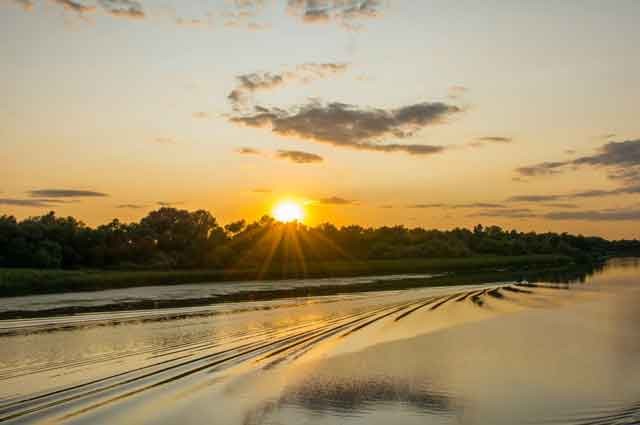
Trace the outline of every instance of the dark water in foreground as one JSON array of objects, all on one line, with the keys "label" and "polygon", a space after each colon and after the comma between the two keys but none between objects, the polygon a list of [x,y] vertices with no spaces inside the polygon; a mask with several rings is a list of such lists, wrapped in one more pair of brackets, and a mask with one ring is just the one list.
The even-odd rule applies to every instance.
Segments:
[{"label": "dark water in foreground", "polygon": [[174,310],[126,313],[128,321],[117,320],[125,313],[104,313],[65,318],[0,322],[0,423],[136,424],[484,424],[640,424],[640,263],[634,259],[614,260],[581,283],[526,286],[508,283],[451,287],[223,305],[202,309],[201,315],[162,320],[163,316],[176,317]]}]

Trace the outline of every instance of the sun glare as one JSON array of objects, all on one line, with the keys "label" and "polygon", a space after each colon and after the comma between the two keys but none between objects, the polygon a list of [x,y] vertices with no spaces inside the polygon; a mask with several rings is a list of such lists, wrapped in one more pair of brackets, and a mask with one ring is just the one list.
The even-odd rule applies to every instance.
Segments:
[{"label": "sun glare", "polygon": [[302,205],[294,201],[281,201],[274,207],[273,211],[273,215],[276,220],[283,222],[302,221],[304,217],[304,211]]}]

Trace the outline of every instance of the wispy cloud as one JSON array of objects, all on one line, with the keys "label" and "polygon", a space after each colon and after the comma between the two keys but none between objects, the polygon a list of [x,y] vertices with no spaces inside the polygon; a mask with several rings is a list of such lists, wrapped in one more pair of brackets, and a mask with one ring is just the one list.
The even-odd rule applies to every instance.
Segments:
[{"label": "wispy cloud", "polygon": [[380,16],[381,2],[378,0],[288,0],[288,10],[291,15],[299,18],[302,22],[312,24],[335,22],[346,29],[355,30],[361,28],[361,21],[364,19],[371,19]]},{"label": "wispy cloud", "polygon": [[210,117],[209,113],[201,111],[197,111],[199,112],[195,112],[192,114],[193,118],[200,119],[207,119]]},{"label": "wispy cloud", "polygon": [[27,199],[5,198],[0,198],[0,205],[14,206],[23,207],[50,207],[59,205],[61,203],[65,203],[56,200],[46,199]]},{"label": "wispy cloud", "polygon": [[516,208],[512,209],[502,209],[498,210],[482,211],[471,215],[473,216],[480,217],[507,218],[521,219],[528,218],[533,218],[537,216],[531,209],[523,208]]},{"label": "wispy cloud", "polygon": [[96,6],[88,6],[80,2],[72,0],[50,0],[51,2],[61,6],[66,10],[70,11],[75,12],[81,15],[87,13],[92,13],[96,11]]},{"label": "wispy cloud", "polygon": [[235,111],[239,111],[247,107],[252,99],[254,92],[259,91],[272,90],[278,87],[294,81],[306,83],[325,78],[343,72],[348,68],[349,64],[345,63],[306,63],[297,66],[291,69],[286,69],[279,72],[256,72],[240,75],[236,77],[237,84],[227,97]]},{"label": "wispy cloud", "polygon": [[410,137],[424,127],[445,122],[447,118],[461,111],[459,107],[438,102],[425,102],[406,106],[395,109],[379,109],[359,107],[342,103],[333,103],[325,104],[315,101],[287,110],[276,108],[255,107],[253,113],[231,117],[231,122],[251,127],[266,128],[281,136],[292,137],[355,149],[383,152],[403,152],[415,155],[428,155],[441,152],[446,148],[442,146],[417,144],[381,143],[383,139],[393,138],[402,139]]},{"label": "wispy cloud", "polygon": [[544,218],[551,220],[574,220],[597,221],[640,221],[640,210],[636,209],[611,209],[599,210],[577,211],[552,212],[544,215]]},{"label": "wispy cloud", "polygon": [[133,0],[99,0],[99,2],[105,11],[112,16],[119,18],[132,19],[144,19],[145,15],[141,3]]},{"label": "wispy cloud", "polygon": [[236,149],[236,153],[243,155],[260,155],[261,151],[257,149],[249,147],[243,147]]},{"label": "wispy cloud", "polygon": [[147,208],[147,206],[146,205],[136,204],[119,204],[121,205],[117,205],[116,208],[121,209],[138,209]]},{"label": "wispy cloud", "polygon": [[600,148],[596,154],[579,157],[571,160],[563,161],[544,162],[528,166],[517,168],[516,172],[523,176],[536,176],[554,174],[563,172],[569,169],[587,166],[596,167],[601,167],[607,169],[608,175],[611,179],[619,180],[627,183],[640,182],[640,139],[635,139],[618,142],[613,141],[605,144]]},{"label": "wispy cloud", "polygon": [[37,190],[33,190],[28,192],[31,197],[36,198],[71,198],[94,197],[108,197],[109,195],[105,193],[101,192],[86,190],[64,189],[39,189]]},{"label": "wispy cloud", "polygon": [[640,194],[640,185],[632,185],[610,190],[604,190],[598,189],[559,194],[527,195],[521,195],[513,196],[507,199],[506,202],[548,202],[584,198],[592,198],[612,196],[626,194]]},{"label": "wispy cloud", "polygon": [[472,141],[467,144],[472,147],[479,147],[483,146],[487,144],[508,144],[513,142],[513,138],[509,137],[501,136],[484,136],[476,138]]},{"label": "wispy cloud", "polygon": [[182,201],[157,201],[157,205],[161,206],[162,207],[172,207],[183,204],[185,203]]},{"label": "wispy cloud", "polygon": [[496,209],[505,208],[504,204],[481,202],[475,202],[471,203],[449,204],[441,203],[437,203],[417,204],[409,205],[408,208],[424,209],[437,208],[460,209],[471,209],[475,208]]},{"label": "wispy cloud", "polygon": [[322,162],[323,158],[316,154],[301,151],[293,150],[279,150],[276,155],[278,159],[284,159],[300,164],[306,164]]},{"label": "wispy cloud", "polygon": [[319,203],[325,205],[355,205],[357,202],[353,200],[348,199],[336,196],[332,196],[330,197],[322,198],[318,200]]}]

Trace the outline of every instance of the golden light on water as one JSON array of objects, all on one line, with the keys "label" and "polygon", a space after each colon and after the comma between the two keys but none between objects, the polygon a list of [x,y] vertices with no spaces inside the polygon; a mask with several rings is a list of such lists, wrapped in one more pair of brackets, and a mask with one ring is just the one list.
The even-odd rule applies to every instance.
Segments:
[{"label": "golden light on water", "polygon": [[295,201],[289,200],[284,200],[277,203],[273,209],[272,214],[275,219],[282,222],[302,221],[304,218],[304,210],[303,206],[299,203]]}]

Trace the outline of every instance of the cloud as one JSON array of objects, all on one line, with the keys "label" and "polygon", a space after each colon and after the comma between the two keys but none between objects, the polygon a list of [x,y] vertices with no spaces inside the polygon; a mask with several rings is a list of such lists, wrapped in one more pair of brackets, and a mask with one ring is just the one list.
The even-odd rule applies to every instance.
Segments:
[{"label": "cloud", "polygon": [[356,201],[339,197],[335,196],[331,196],[333,197],[321,198],[319,201],[320,204],[329,205],[352,205],[356,204]]},{"label": "cloud", "polygon": [[293,150],[279,150],[276,155],[280,159],[286,159],[299,164],[317,163],[323,161],[323,158],[321,156],[311,153],[301,151]]},{"label": "cloud", "polygon": [[294,137],[354,149],[384,152],[404,152],[414,155],[427,155],[441,152],[446,148],[442,146],[411,144],[381,144],[382,140],[388,138],[404,139],[412,136],[419,130],[427,126],[444,122],[447,118],[461,111],[458,107],[438,102],[425,102],[406,106],[395,109],[364,108],[337,102],[325,104],[312,100],[309,104],[296,107],[288,111],[278,108],[255,107],[253,113],[231,117],[230,121],[242,125],[259,128],[270,128],[272,132],[284,137]]},{"label": "cloud", "polygon": [[143,19],[145,16],[142,6],[139,2],[132,0],[99,0],[100,4],[108,14],[118,18],[135,19]]},{"label": "cloud", "polygon": [[518,219],[523,218],[532,218],[538,216],[532,210],[525,208],[518,208],[514,209],[504,209],[487,211],[483,211],[478,213],[472,214],[472,216],[483,217],[506,218],[514,218]]},{"label": "cloud", "polygon": [[148,207],[146,205],[132,204],[119,204],[121,205],[117,205],[116,208],[123,209],[140,209]]},{"label": "cloud", "polygon": [[199,112],[195,112],[192,114],[193,118],[200,119],[205,119],[209,118],[209,113],[200,111]]},{"label": "cloud", "polygon": [[272,191],[271,189],[265,188],[256,188],[251,191],[254,193],[271,193]]},{"label": "cloud", "polygon": [[25,207],[48,207],[55,206],[61,203],[66,203],[61,201],[49,199],[24,199],[4,198],[0,198],[0,205],[16,206]]},{"label": "cloud", "polygon": [[503,204],[492,203],[478,202],[473,203],[453,204],[436,203],[428,204],[417,204],[409,205],[408,208],[426,209],[433,208],[463,209],[480,208],[492,209],[496,209],[505,208]]},{"label": "cloud", "polygon": [[602,140],[603,139],[608,139],[606,140],[613,138],[617,136],[617,134],[613,133],[608,133],[601,135]]},{"label": "cloud", "polygon": [[557,208],[571,209],[575,209],[579,207],[577,204],[565,203],[548,203],[550,204],[545,204],[545,206]]},{"label": "cloud", "polygon": [[93,191],[85,190],[61,189],[41,189],[37,190],[33,190],[28,192],[32,198],[69,198],[92,197],[108,197],[109,195],[105,193]]},{"label": "cloud", "polygon": [[571,162],[567,161],[560,161],[558,162],[545,162],[529,166],[520,167],[516,169],[516,172],[522,176],[530,177],[544,175],[555,174],[560,172],[559,169],[565,166]]},{"label": "cloud", "polygon": [[379,16],[381,3],[379,0],[288,0],[288,10],[291,15],[296,17],[305,23],[312,24],[335,22],[344,28],[354,30],[360,28],[358,20],[375,18]]},{"label": "cloud", "polygon": [[348,68],[349,64],[345,63],[307,63],[296,66],[294,69],[289,69],[279,72],[257,72],[236,76],[237,86],[226,96],[231,103],[234,110],[238,111],[247,107],[251,100],[254,92],[259,91],[272,90],[278,87],[294,81],[308,83],[315,80],[327,78],[332,75],[344,72]]},{"label": "cloud", "polygon": [[386,205],[381,205],[380,208],[386,209],[390,209],[394,208],[394,206],[389,204],[384,204]]},{"label": "cloud", "polygon": [[552,212],[544,215],[543,217],[550,220],[576,220],[599,221],[640,221],[640,210],[629,209],[623,208],[625,209],[609,209],[601,210]]},{"label": "cloud", "polygon": [[485,136],[481,137],[478,137],[468,144],[472,147],[479,147],[483,146],[488,143],[499,144],[505,144],[512,143],[513,139],[509,137],[499,136]]},{"label": "cloud", "polygon": [[603,197],[627,194],[640,194],[640,185],[632,185],[610,190],[602,190],[598,189],[562,194],[529,195],[523,195],[513,196],[507,199],[506,202],[548,202],[566,200],[570,199],[585,198]]},{"label": "cloud", "polygon": [[157,201],[156,204],[162,207],[172,207],[178,205],[184,204],[184,202],[182,201]]},{"label": "cloud", "polygon": [[407,208],[422,209],[440,208],[444,208],[448,206],[446,204],[438,203],[434,203],[432,204],[418,204],[408,205]]},{"label": "cloud", "polygon": [[96,8],[93,6],[87,6],[79,2],[72,0],[49,0],[61,6],[66,10],[75,12],[79,14],[90,13],[95,12]]},{"label": "cloud", "polygon": [[261,151],[257,149],[249,147],[242,147],[238,149],[237,148],[236,152],[242,155],[260,155],[261,153]]},{"label": "cloud", "polygon": [[627,183],[640,181],[640,139],[636,139],[619,142],[612,141],[600,147],[597,154],[579,157],[575,159],[566,161],[548,162],[517,168],[516,170],[520,175],[529,176],[535,176],[559,173],[570,167],[580,167],[585,166],[602,167],[607,169],[609,178],[626,182]]}]

